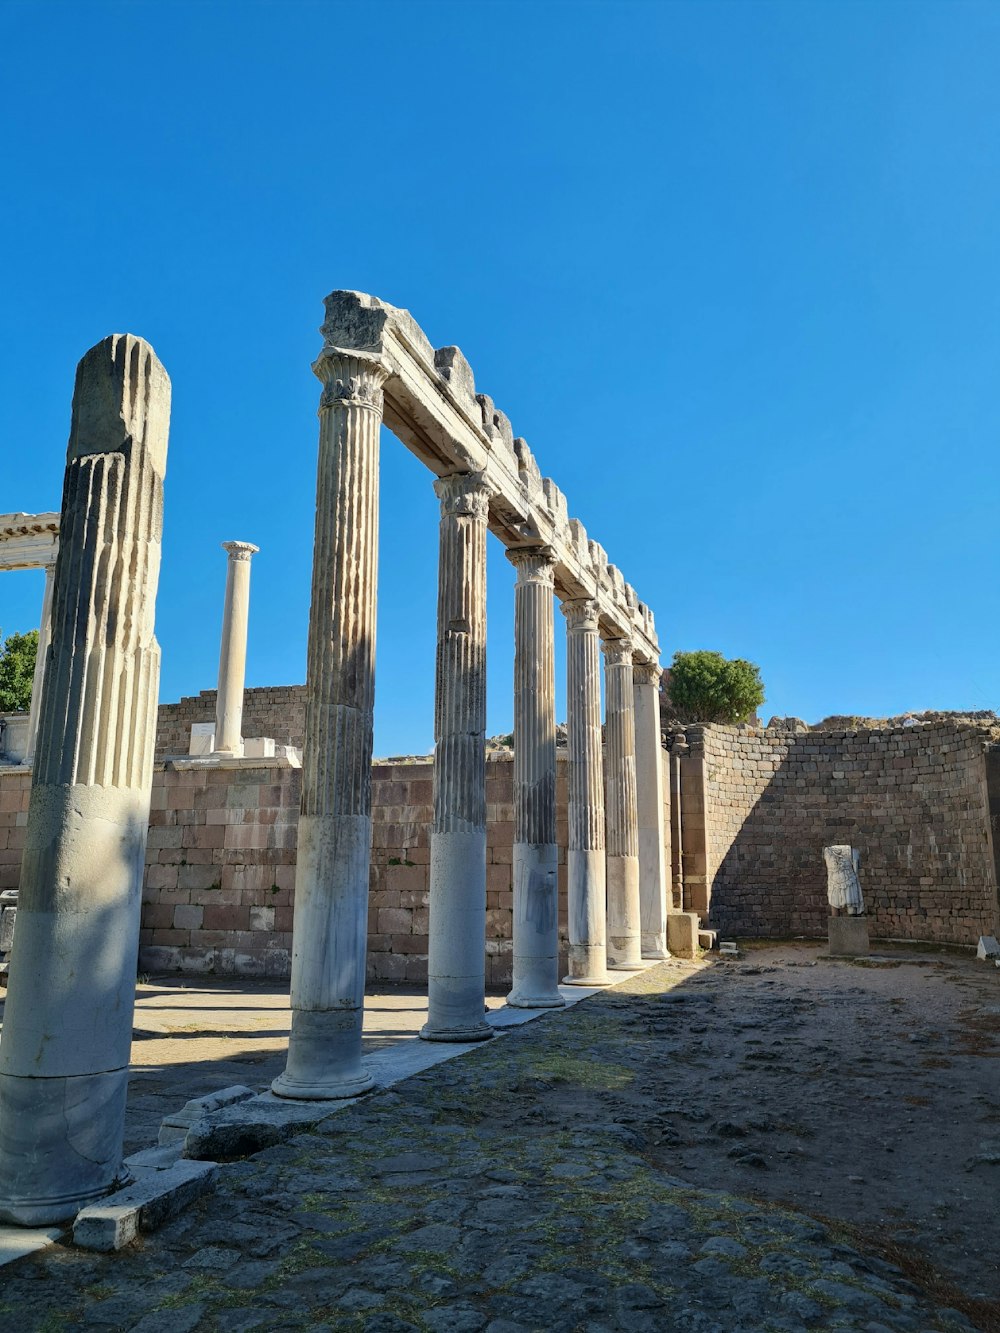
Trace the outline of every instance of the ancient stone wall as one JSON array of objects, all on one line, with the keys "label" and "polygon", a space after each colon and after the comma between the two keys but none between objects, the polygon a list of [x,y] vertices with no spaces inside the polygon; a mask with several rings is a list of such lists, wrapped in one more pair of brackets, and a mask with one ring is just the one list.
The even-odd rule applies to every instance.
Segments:
[{"label": "ancient stone wall", "polygon": [[[693,757],[703,745],[705,871],[710,893],[710,919],[724,932],[755,937],[824,936],[828,914],[822,847],[834,843],[850,844],[861,850],[861,876],[873,936],[974,944],[980,933],[993,933],[997,918],[997,884],[988,805],[983,728],[943,722],[893,729],[792,733],[718,726],[687,729]],[[697,829],[684,829],[684,851],[698,843]]]},{"label": "ancient stone wall", "polygon": [[[270,737],[280,744],[302,747],[304,734],[305,685],[283,686],[246,688],[243,697],[243,734],[245,738]],[[217,690],[204,690],[195,696],[185,696],[175,703],[161,703],[158,710],[156,758],[161,761],[167,756],[187,755],[189,751],[190,728],[193,723],[215,722]]]}]

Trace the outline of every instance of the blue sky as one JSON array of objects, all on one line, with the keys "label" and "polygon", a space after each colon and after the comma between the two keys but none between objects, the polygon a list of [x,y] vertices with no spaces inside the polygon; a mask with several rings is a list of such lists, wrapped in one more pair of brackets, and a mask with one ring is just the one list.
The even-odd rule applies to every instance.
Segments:
[{"label": "blue sky", "polygon": [[[0,3],[0,256],[0,511],[58,508],[75,363],[109,331],[131,331],[151,341],[174,382],[164,553],[157,617],[165,701],[215,684],[227,538],[255,541],[248,683],[303,681],[314,504],[318,385],[311,373],[324,294],[337,287],[362,289],[410,309],[435,346],[456,342],[587,527],[655,611],[665,662],[676,649],[712,648],[759,662],[768,691],[764,715],[997,706],[996,526],[1000,424],[1000,5],[966,2],[618,3],[434,3],[26,3]],[[431,744],[438,512],[429,474],[388,434],[384,439],[376,750],[425,751]],[[513,571],[490,539],[490,731],[510,727]],[[5,633],[37,624],[41,576],[18,573],[0,581],[0,623]]]}]

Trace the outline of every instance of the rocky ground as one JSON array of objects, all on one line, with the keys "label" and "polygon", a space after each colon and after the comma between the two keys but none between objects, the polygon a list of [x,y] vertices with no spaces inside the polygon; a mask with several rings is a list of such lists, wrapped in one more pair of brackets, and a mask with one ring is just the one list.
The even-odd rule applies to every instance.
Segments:
[{"label": "rocky ground", "polygon": [[531,1330],[679,1330],[696,1333],[833,1328],[864,1330],[1000,1330],[1000,1279],[996,1209],[1000,971],[951,955],[905,955],[863,966],[832,962],[803,947],[768,947],[733,963],[667,964],[333,1115],[318,1129],[223,1170],[217,1193],[132,1250],[105,1258],[58,1247],[3,1271],[0,1313],[17,1330],[134,1329],[136,1333],[305,1328],[513,1333]]}]

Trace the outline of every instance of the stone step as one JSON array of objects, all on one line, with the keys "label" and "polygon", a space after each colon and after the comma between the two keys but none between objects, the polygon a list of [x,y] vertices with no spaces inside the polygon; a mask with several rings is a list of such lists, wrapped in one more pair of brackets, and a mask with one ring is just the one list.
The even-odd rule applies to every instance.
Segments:
[{"label": "stone step", "polygon": [[700,928],[698,932],[698,940],[699,946],[703,949],[710,950],[716,947],[718,933],[715,929],[707,928]]}]

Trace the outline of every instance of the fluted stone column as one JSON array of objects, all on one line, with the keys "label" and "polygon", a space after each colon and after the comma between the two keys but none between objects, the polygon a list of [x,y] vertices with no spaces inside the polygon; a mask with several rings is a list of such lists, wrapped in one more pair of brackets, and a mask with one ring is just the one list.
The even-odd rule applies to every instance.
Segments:
[{"label": "fluted stone column", "polygon": [[640,909],[634,705],[632,675],[632,645],[628,639],[604,640],[606,713],[608,958],[610,967],[617,970],[642,970]]},{"label": "fluted stone column", "polygon": [[51,646],[47,657],[18,905],[17,946],[12,957],[0,1056],[0,1219],[31,1225],[58,1222],[113,1188],[121,1172],[125,1106],[131,1039],[145,846],[149,816],[159,665],[153,622],[159,568],[170,395],[170,381],[148,343],[129,335],[114,335],[90,350],[77,367],[53,593]]},{"label": "fluted stone column", "polygon": [[430,1041],[466,1041],[490,1038],[494,1032],[485,1019],[486,835],[485,760],[486,698],[486,527],[491,490],[481,473],[456,475],[437,481],[434,488],[441,502],[435,713],[434,818],[431,840],[428,981],[428,1021],[419,1034]]},{"label": "fluted stone column", "polygon": [[516,569],[515,604],[514,722],[513,985],[507,1003],[524,1008],[558,1008],[566,1003],[558,990],[558,896],[555,793],[556,770],[554,674],[554,557],[550,547],[507,551]]},{"label": "fluted stone column", "polygon": [[307,663],[307,696],[296,878],[291,989],[292,1023],[286,1069],[271,1085],[275,1094],[309,1100],[355,1096],[373,1083],[361,1062],[371,831],[371,803],[377,567],[379,434],[387,369],[377,356],[326,346],[312,368],[322,383],[315,542]]},{"label": "fluted stone column", "polygon": [[565,983],[590,986],[610,984],[606,964],[606,913],[605,816],[600,695],[600,658],[598,638],[598,603],[592,599],[573,599],[561,603],[567,622],[567,720],[569,757],[568,810],[568,901],[569,971]]},{"label": "fluted stone column", "polygon": [[242,723],[247,645],[250,577],[250,560],[260,548],[248,542],[230,541],[221,544],[228,554],[227,576],[222,626],[217,698],[215,752],[240,756],[243,751]]},{"label": "fluted stone column", "polygon": [[35,750],[44,682],[44,669],[51,637],[51,616],[55,566],[48,564],[45,568],[45,583],[36,659],[29,710],[28,738],[25,758],[28,763],[32,762]]},{"label": "fluted stone column", "polygon": [[660,726],[659,683],[662,672],[657,663],[636,662],[633,667],[633,687],[635,730],[637,814],[642,957],[650,960],[668,958],[667,925],[669,868],[666,862],[664,808],[663,755]]}]

